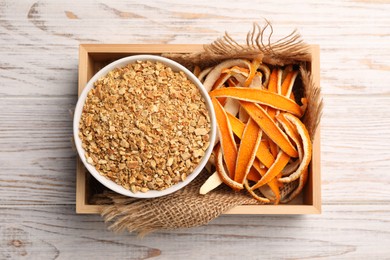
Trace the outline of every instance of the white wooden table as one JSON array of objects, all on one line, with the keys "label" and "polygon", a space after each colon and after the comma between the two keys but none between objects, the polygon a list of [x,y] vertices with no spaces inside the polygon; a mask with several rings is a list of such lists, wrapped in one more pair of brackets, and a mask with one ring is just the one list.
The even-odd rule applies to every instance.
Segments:
[{"label": "white wooden table", "polygon": [[[156,257],[160,259],[189,259],[332,258],[388,259],[390,255],[390,4],[387,0],[367,1],[315,1],[311,4],[301,1],[239,1],[235,0],[221,1],[200,0],[189,3],[182,1],[42,1],[4,1],[0,2],[0,253],[0,259],[140,259]],[[297,28],[308,43],[321,45],[321,82],[325,104],[322,126],[322,175],[323,215],[304,216],[222,216],[206,226],[180,231],[155,233],[139,241],[134,234],[112,234],[97,215],[75,215],[75,154],[70,145],[72,121],[69,111],[75,106],[77,95],[78,44],[84,43],[208,43],[220,36],[227,30],[235,39],[243,39],[255,20],[262,22],[264,17],[270,20],[274,27],[275,40]]]}]

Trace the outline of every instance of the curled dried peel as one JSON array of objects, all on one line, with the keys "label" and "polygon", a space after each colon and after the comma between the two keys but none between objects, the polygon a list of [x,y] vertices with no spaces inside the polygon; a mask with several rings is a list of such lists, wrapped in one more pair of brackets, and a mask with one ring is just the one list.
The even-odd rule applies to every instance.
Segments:
[{"label": "curled dried peel", "polygon": [[266,174],[255,185],[251,187],[251,191],[258,188],[266,184],[276,177],[283,169],[287,164],[290,158],[287,154],[282,151],[280,151],[274,163],[268,170]]},{"label": "curled dried peel", "polygon": [[230,60],[227,60],[223,62],[211,69],[211,70],[207,75],[203,84],[205,88],[208,92],[212,89],[213,86],[220,76],[223,70],[227,68],[230,68],[234,66],[249,66],[247,65],[251,63],[249,61],[241,59],[234,59]]},{"label": "curled dried peel", "polygon": [[284,96],[289,97],[290,97],[292,93],[292,89],[295,82],[295,80],[298,74],[298,71],[292,71],[288,73],[280,88],[278,89],[278,93]]},{"label": "curled dried peel", "polygon": [[264,81],[263,85],[266,86],[269,84],[270,74],[271,73],[269,68],[267,68],[269,67],[263,64],[260,64],[258,68],[258,70],[262,71],[262,75],[264,76]]},{"label": "curled dried peel", "polygon": [[270,203],[271,202],[268,198],[262,197],[254,192],[250,187],[249,184],[248,180],[245,180],[244,182],[244,186],[246,190],[250,193],[252,197],[256,199],[258,201],[264,204]]},{"label": "curled dried peel", "polygon": [[302,161],[303,154],[303,150],[301,142],[300,137],[295,127],[284,117],[284,112],[283,114],[279,114],[276,118],[279,123],[285,131],[287,134],[293,141],[296,144],[298,152],[299,155],[297,160],[290,163],[283,169],[282,174],[284,176],[289,175],[294,172],[298,168]]},{"label": "curled dried peel", "polygon": [[[265,194],[263,193],[268,199],[273,200],[275,204],[279,203],[281,197],[279,187],[278,182],[275,178],[270,181],[270,182],[263,186],[261,187],[269,186],[269,188],[272,192],[274,196],[274,198],[272,198],[271,196],[267,196],[270,194]],[[253,168],[263,177],[266,173],[268,171],[264,168],[260,168],[260,163],[258,159],[256,159],[253,164]],[[251,181],[257,182],[261,179],[254,176],[248,176],[247,179]]]},{"label": "curled dried peel", "polygon": [[240,190],[244,188],[243,184],[237,182],[232,179],[228,174],[225,169],[223,158],[223,156],[220,148],[218,148],[216,152],[217,159],[216,166],[217,171],[219,176],[222,181],[230,187],[235,190]]},{"label": "curled dried peel", "polygon": [[236,165],[237,151],[237,146],[233,136],[233,132],[232,132],[230,123],[228,119],[225,111],[217,99],[213,97],[211,97],[214,108],[216,116],[218,127],[218,131],[220,139],[221,147],[223,155],[229,174],[230,178],[234,178],[234,174]]},{"label": "curled dried peel", "polygon": [[260,56],[256,58],[254,58],[249,67],[249,71],[250,71],[244,84],[244,87],[248,87],[251,83],[256,74],[257,70],[261,63],[262,59],[262,57]]},{"label": "curled dried peel", "polygon": [[291,122],[296,128],[298,133],[299,134],[302,141],[303,147],[303,155],[301,163],[296,171],[294,172],[290,175],[286,177],[279,178],[279,181],[284,183],[288,183],[293,181],[299,178],[308,167],[311,160],[312,150],[312,144],[307,130],[304,124],[296,117],[290,114],[285,113],[284,116],[287,120]]},{"label": "curled dried peel", "polygon": [[294,199],[303,189],[307,181],[308,177],[308,169],[306,169],[299,178],[298,186],[292,191],[288,197],[282,198],[284,199],[280,201],[283,203],[287,203]]},{"label": "curled dried peel", "polygon": [[226,75],[232,76],[230,75],[240,74],[245,77],[248,77],[250,72],[249,69],[240,67],[238,66],[232,66],[234,67],[223,69],[222,72],[224,74],[228,74]]},{"label": "curled dried peel", "polygon": [[[261,64],[260,59],[250,61],[242,59],[226,61],[214,67],[206,75],[206,87],[210,84],[212,89],[210,96],[216,100],[225,112],[229,111],[223,121],[230,123],[231,130],[219,134],[230,143],[221,148],[217,157],[217,174],[207,182],[206,187],[218,186],[222,181],[235,190],[239,190],[245,187],[254,198],[264,203],[275,202],[276,204],[281,200],[284,204],[300,193],[307,178],[308,166],[305,166],[309,149],[305,142],[304,131],[299,129],[298,122],[292,123],[293,119],[289,120],[285,118],[285,114],[294,117],[304,126],[299,119],[305,112],[307,105],[307,99],[303,98],[301,107],[296,102],[292,90],[299,71],[294,70],[293,66],[288,66],[284,69],[276,68],[271,72],[266,64]],[[244,130],[252,121],[256,122],[258,128],[262,129],[264,134],[263,140],[259,141],[255,132],[245,138]],[[235,166],[234,173],[230,170],[233,158],[231,151],[226,152],[231,155],[225,155],[224,150],[228,150],[227,146],[235,147],[237,156]],[[294,184],[294,189],[286,193],[285,187]],[[230,145],[234,139],[233,132],[239,145]],[[257,182],[254,186],[249,187],[249,181]],[[295,161],[289,158],[299,157]],[[299,173],[300,169],[304,169],[303,173]],[[311,161],[311,146],[309,156]],[[256,145],[257,151],[253,151]]]},{"label": "curled dried peel", "polygon": [[223,85],[230,77],[230,75],[226,73],[222,73],[218,79],[217,80],[212,87],[212,90],[217,89],[223,86]]},{"label": "curled dried peel", "polygon": [[204,78],[205,78],[212,69],[212,67],[205,69],[198,74],[200,75],[197,75],[197,78],[203,83]]}]

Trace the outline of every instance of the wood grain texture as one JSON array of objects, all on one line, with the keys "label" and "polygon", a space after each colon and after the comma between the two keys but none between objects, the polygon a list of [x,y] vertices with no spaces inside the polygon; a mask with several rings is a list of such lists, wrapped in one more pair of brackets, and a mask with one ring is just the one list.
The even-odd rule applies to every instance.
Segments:
[{"label": "wood grain texture", "polygon": [[93,256],[97,259],[144,259],[159,256],[159,259],[231,259],[238,255],[244,259],[290,259],[345,258],[351,259],[369,257],[373,259],[380,259],[390,252],[387,247],[378,248],[378,241],[385,245],[390,243],[390,228],[382,229],[389,226],[390,206],[372,206],[366,205],[364,209],[360,206],[334,206],[325,206],[323,215],[306,217],[302,216],[242,216],[238,218],[233,216],[223,216],[202,227],[162,232],[151,234],[142,239],[138,239],[132,234],[115,234],[108,231],[97,215],[75,215],[73,206],[65,206],[4,208],[0,218],[0,258],[20,259],[24,257],[28,259],[84,259]]},{"label": "wood grain texture", "polygon": [[[176,0],[148,1],[8,1],[0,1],[0,255],[0,259],[51,259],[90,258],[93,251],[94,258],[143,259],[157,257],[161,259],[183,258],[190,259],[234,259],[239,257],[247,259],[346,258],[358,258],[387,259],[390,254],[390,207],[389,175],[390,163],[390,1],[270,1],[209,1],[203,0],[188,2]],[[140,241],[130,234],[115,235],[106,230],[99,216],[81,216],[75,214],[75,153],[71,148],[72,121],[68,111],[75,106],[77,93],[78,47],[79,43],[152,43],[156,44],[189,43],[209,43],[227,31],[235,38],[244,40],[254,21],[262,22],[265,17],[274,25],[274,39],[287,35],[296,27],[307,43],[321,45],[321,84],[324,96],[325,108],[321,128],[323,214],[318,216],[224,216],[203,227],[153,234]]]}]

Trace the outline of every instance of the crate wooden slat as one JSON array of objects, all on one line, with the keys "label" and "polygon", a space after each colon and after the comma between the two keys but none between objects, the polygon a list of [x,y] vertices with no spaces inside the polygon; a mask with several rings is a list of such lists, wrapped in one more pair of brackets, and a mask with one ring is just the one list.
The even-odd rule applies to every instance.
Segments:
[{"label": "crate wooden slat", "polygon": [[[202,51],[204,45],[194,44],[95,44],[81,44],[79,51],[79,71],[78,94],[80,94],[90,78],[100,69],[110,62],[123,57],[139,54],[151,54],[158,55],[162,53],[186,53]],[[321,213],[321,198],[320,157],[320,128],[319,126],[313,144],[313,154],[308,181],[301,195],[289,205],[241,205],[236,207],[225,213],[226,214],[317,214]],[[103,206],[101,205],[95,205],[90,202],[92,194],[100,192],[105,188],[95,180],[87,171],[79,158],[77,158],[76,189],[76,212],[80,214],[98,214]],[[311,47],[312,60],[307,65],[313,76],[315,83],[319,85],[320,76],[319,67],[319,46],[313,44]]]}]

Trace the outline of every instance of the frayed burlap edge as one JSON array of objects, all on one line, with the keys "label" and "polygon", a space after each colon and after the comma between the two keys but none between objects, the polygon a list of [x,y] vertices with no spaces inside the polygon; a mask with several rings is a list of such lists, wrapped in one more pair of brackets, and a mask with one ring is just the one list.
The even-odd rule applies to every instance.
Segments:
[{"label": "frayed burlap edge", "polygon": [[215,192],[211,192],[205,195],[200,195],[199,192],[200,187],[207,178],[208,173],[204,170],[193,182],[177,192],[166,196],[152,199],[140,199],[128,198],[112,192],[107,192],[100,197],[95,198],[96,202],[103,202],[112,204],[104,209],[101,214],[106,223],[110,223],[108,228],[115,232],[121,232],[126,230],[129,232],[136,232],[141,237],[153,231],[165,230],[169,230],[194,227],[206,224],[220,215],[237,205],[248,204],[258,204],[256,200],[244,193],[234,192],[227,186],[221,185]]},{"label": "frayed burlap edge", "polygon": [[204,68],[215,65],[224,60],[231,59],[251,59],[259,55],[263,55],[263,63],[281,66],[309,61],[311,58],[309,45],[303,42],[299,34],[296,29],[288,35],[272,43],[273,27],[267,20],[265,26],[261,27],[256,23],[253,24],[253,29],[247,33],[246,44],[241,44],[236,41],[226,32],[224,37],[218,39],[212,43],[204,46],[204,51],[196,53],[180,54],[167,53],[162,55],[180,63],[190,69],[193,69],[195,65]]},{"label": "frayed burlap edge", "polygon": [[[153,199],[138,199],[130,198],[108,191],[92,198],[93,203],[101,205],[107,204],[101,213],[106,223],[110,223],[108,227],[111,231],[120,232],[126,230],[130,232],[136,232],[141,236],[154,231],[193,227],[203,225],[237,205],[250,204],[259,204],[255,200],[243,192],[238,193],[223,185],[216,190],[205,195],[199,195],[199,189],[208,176],[204,170],[195,180],[183,189],[167,196]],[[246,45],[239,44],[226,33],[225,36],[208,45],[204,46],[204,52],[185,54],[162,54],[176,61],[191,69],[197,66],[204,68],[217,64],[226,59],[240,58],[249,59],[261,55],[264,63],[276,66],[283,66],[293,64],[299,64],[304,94],[308,99],[309,105],[303,119],[312,140],[320,121],[323,106],[320,94],[320,87],[315,85],[311,75],[306,69],[305,63],[311,59],[309,46],[303,42],[299,34],[295,31],[278,41],[271,43],[271,38],[273,31],[271,24],[267,21],[263,29],[255,23],[252,30],[247,34]],[[296,183],[291,183],[283,192],[286,196],[296,187]],[[268,29],[269,35],[265,36]]]}]

